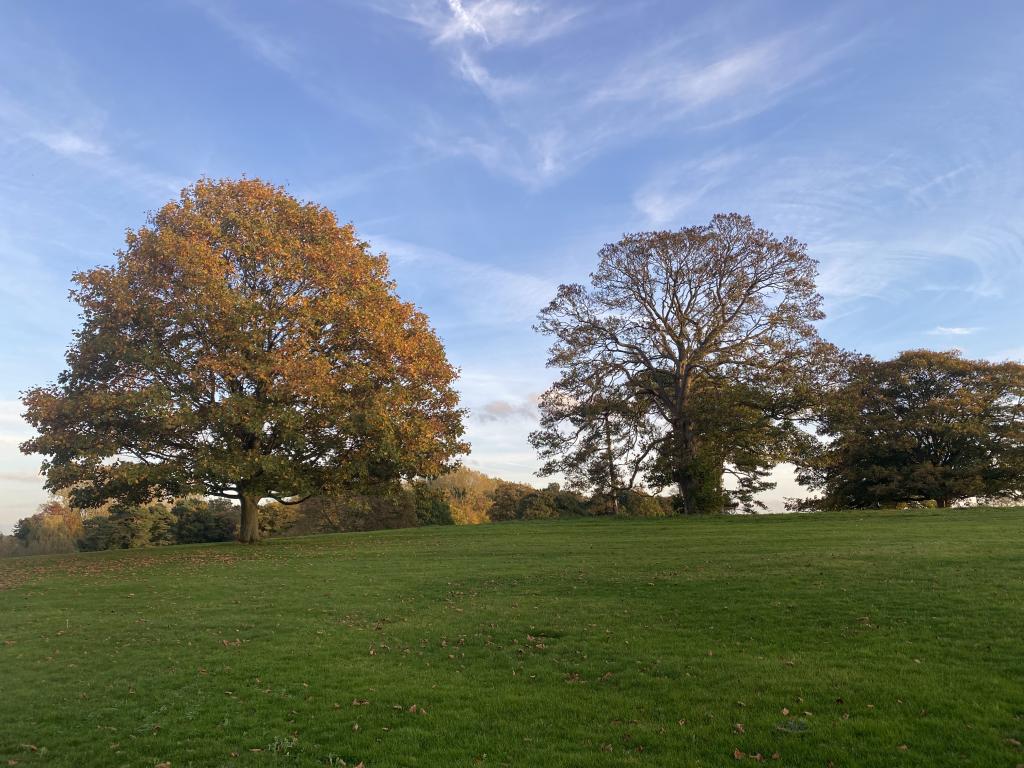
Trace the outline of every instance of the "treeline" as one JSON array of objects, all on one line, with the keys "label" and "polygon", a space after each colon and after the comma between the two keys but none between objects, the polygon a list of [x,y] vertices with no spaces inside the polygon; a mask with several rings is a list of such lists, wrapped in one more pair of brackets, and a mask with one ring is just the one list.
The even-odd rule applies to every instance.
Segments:
[{"label": "treeline", "polygon": [[[615,499],[604,495],[588,496],[564,489],[554,482],[543,488],[501,480],[463,466],[441,477],[404,484],[389,484],[371,493],[350,495],[345,498],[314,497],[298,504],[267,503],[261,507],[259,519],[260,538],[415,527],[431,525],[472,524],[526,520],[604,516],[663,517],[673,513],[672,499],[623,489]],[[169,502],[153,502],[141,505],[116,503],[97,510],[75,510],[60,496],[42,504],[38,512],[18,521],[11,536],[0,534],[0,556],[49,554],[230,541],[237,538],[240,519],[239,508],[226,499],[191,497]]]},{"label": "treeline", "polygon": [[[398,297],[386,260],[329,211],[263,181],[200,180],[129,233],[115,263],[77,274],[73,294],[83,317],[56,382],[24,392],[25,419],[37,432],[20,449],[42,456],[48,491],[70,488],[72,506],[181,497],[189,493],[235,500],[240,542],[257,542],[271,519],[296,517],[285,530],[361,530],[436,522],[474,522],[587,514],[662,514],[669,496],[678,515],[759,511],[774,468],[788,462],[821,507],[842,508],[933,502],[940,507],[979,497],[1024,498],[1024,364],[963,359],[958,353],[916,349],[884,362],[840,347],[820,335],[824,301],[817,288],[818,263],[795,236],[776,236],[738,213],[715,214],[707,224],[628,234],[600,249],[588,282],[561,285],[534,325],[550,342],[547,363],[557,378],[538,400],[539,422],[529,438],[541,461],[539,474],[565,484],[542,491],[451,470],[469,450],[453,365],[426,314]],[[177,504],[151,512],[160,520],[138,535],[93,524],[97,542],[178,541]]]}]

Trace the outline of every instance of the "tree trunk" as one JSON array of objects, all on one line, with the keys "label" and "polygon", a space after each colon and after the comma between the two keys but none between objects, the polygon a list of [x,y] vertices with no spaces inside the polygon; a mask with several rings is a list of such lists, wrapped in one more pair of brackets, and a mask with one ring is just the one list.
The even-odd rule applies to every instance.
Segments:
[{"label": "tree trunk", "polygon": [[689,423],[685,423],[676,428],[675,451],[673,458],[673,479],[678,489],[680,510],[685,515],[719,513],[724,510],[724,495],[722,489],[721,465],[703,454]]},{"label": "tree trunk", "polygon": [[259,539],[258,515],[259,511],[259,498],[254,495],[242,492],[240,496],[241,514],[238,540],[242,543],[256,543]]},{"label": "tree trunk", "polygon": [[695,472],[697,460],[691,425],[685,421],[675,427],[675,444],[673,476],[678,490],[680,507],[683,514],[689,515],[698,513],[697,485],[700,479],[695,476]]}]

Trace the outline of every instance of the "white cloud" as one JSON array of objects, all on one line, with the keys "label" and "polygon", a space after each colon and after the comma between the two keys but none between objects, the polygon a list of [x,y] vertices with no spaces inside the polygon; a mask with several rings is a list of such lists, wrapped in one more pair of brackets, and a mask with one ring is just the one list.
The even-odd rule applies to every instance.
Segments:
[{"label": "white cloud", "polygon": [[949,327],[940,325],[927,332],[930,335],[943,335],[964,336],[972,334],[980,328],[972,327]]},{"label": "white cloud", "polygon": [[40,142],[53,151],[59,154],[69,156],[76,156],[81,155],[102,157],[108,154],[107,148],[99,142],[89,139],[70,131],[60,131],[62,132],[39,134],[35,138]]},{"label": "white cloud", "polygon": [[90,125],[102,122],[97,116],[102,112],[93,106],[81,107],[84,115],[75,117],[50,112],[48,108],[36,110],[10,99],[0,100],[0,128],[19,140],[29,140],[67,161],[92,170],[128,185],[161,196],[179,191],[184,185],[184,180],[153,171],[111,150],[108,143],[95,137],[96,129],[86,131],[69,128],[55,130],[55,126],[62,124]]},{"label": "white cloud", "polygon": [[468,51],[462,49],[457,58],[457,68],[464,79],[472,83],[491,99],[498,102],[510,96],[527,91],[530,86],[524,79],[496,77],[490,71],[480,64],[476,57]]},{"label": "white cloud", "polygon": [[374,4],[377,10],[413,23],[422,28],[435,44],[457,44],[478,43],[489,48],[509,45],[530,46],[561,34],[580,13],[579,9],[562,4],[549,4],[516,0],[477,0],[471,3],[458,0],[413,0],[399,3],[390,2]]}]

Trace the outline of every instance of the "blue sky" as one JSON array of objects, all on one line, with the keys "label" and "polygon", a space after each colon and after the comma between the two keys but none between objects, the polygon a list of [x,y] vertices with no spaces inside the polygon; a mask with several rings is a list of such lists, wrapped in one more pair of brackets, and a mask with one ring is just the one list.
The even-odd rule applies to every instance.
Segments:
[{"label": "blue sky", "polygon": [[533,425],[532,400],[553,377],[544,366],[545,342],[530,330],[532,319],[560,282],[585,280],[599,247],[628,231],[699,224],[718,211],[748,212],[760,226],[801,238],[820,262],[827,317],[820,330],[838,344],[884,357],[909,347],[960,348],[973,357],[1024,358],[1024,7],[1018,2],[751,2],[719,3],[508,0],[368,0],[301,2],[61,2],[0,4],[0,489],[0,530],[43,500],[36,458],[19,456],[16,444],[29,433],[20,419],[19,391],[55,379],[77,315],[66,297],[71,272],[110,261],[125,232],[197,177],[260,176],[330,207],[391,258],[400,293],[428,311],[461,373],[473,452],[467,464],[512,479],[529,480],[536,463],[525,437]]}]

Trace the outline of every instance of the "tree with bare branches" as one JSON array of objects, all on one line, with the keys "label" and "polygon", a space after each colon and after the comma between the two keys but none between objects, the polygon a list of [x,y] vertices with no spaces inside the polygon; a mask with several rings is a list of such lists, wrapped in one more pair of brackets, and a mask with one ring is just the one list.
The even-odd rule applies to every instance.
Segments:
[{"label": "tree with bare branches", "polygon": [[[755,494],[771,485],[763,479],[771,467],[798,451],[808,438],[797,426],[816,394],[818,381],[837,351],[819,337],[814,323],[824,317],[815,283],[817,264],[792,236],[779,239],[739,214],[719,214],[708,225],[628,235],[602,249],[590,285],[561,285],[554,299],[540,314],[537,330],[554,338],[547,364],[560,370],[560,377],[541,399],[542,421],[532,441],[546,460],[542,473],[564,472],[577,485],[603,489],[633,477],[655,488],[675,487],[682,513],[720,510],[730,499],[751,510],[758,506]],[[724,492],[724,476],[735,477],[730,495]]]}]

